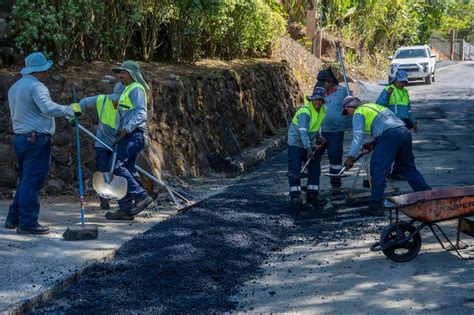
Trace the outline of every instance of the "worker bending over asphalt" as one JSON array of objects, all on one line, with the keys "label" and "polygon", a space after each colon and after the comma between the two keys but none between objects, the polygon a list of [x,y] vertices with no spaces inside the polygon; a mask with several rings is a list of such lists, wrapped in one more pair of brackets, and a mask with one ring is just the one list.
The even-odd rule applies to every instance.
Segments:
[{"label": "worker bending over asphalt", "polygon": [[[322,135],[326,140],[326,146],[321,149],[327,151],[330,166],[329,173],[334,174],[338,174],[342,168],[343,146],[345,123],[345,118],[342,114],[342,100],[348,95],[345,87],[339,85],[338,80],[330,69],[324,69],[319,72],[317,76],[317,86],[324,87],[326,90],[326,101],[325,106],[327,110],[327,114],[321,126]],[[331,193],[332,197],[337,197],[341,195],[341,177],[330,177],[331,188],[332,186]]]},{"label": "worker bending over asphalt", "polygon": [[321,157],[324,151],[320,149],[324,146],[324,139],[319,134],[321,125],[326,115],[325,98],[326,90],[321,87],[315,87],[311,96],[306,97],[308,102],[297,110],[288,131],[288,171],[290,191],[290,201],[293,206],[302,206],[301,193],[301,168],[303,163],[308,159],[312,159],[307,167],[308,175],[306,198],[306,205],[315,208],[326,204],[326,200],[319,194],[320,164]]},{"label": "worker bending over asphalt", "polygon": [[48,71],[53,64],[52,60],[47,60],[43,53],[35,52],[25,57],[25,66],[21,71],[22,77],[12,85],[8,92],[8,99],[14,135],[13,144],[18,163],[20,180],[12,203],[9,208],[8,214],[4,226],[9,229],[17,229],[18,234],[49,234],[49,228],[39,224],[38,219],[40,209],[39,192],[47,179],[50,167],[51,153],[51,138],[55,132],[55,117],[73,116],[80,113],[80,107],[78,103],[74,103],[68,106],[63,106],[52,101],[48,88],[42,83],[48,76]]},{"label": "worker bending over asphalt", "polygon": [[[404,176],[414,191],[430,190],[430,187],[416,168],[412,151],[412,139],[411,134],[405,126],[405,123],[401,120],[392,112],[385,107],[371,103],[364,103],[356,97],[348,96],[343,100],[343,115],[347,115],[352,116],[353,132],[353,138],[350,151],[345,161],[344,166],[349,170],[353,165],[355,159],[362,147],[367,152],[373,150],[370,165],[370,169],[372,185],[371,198],[368,211],[368,215],[383,216],[383,201],[384,191],[386,186],[385,179],[389,173],[393,162],[398,163],[400,170],[400,174]],[[372,135],[375,139],[375,144],[370,143],[363,146],[364,134]]]},{"label": "worker bending over asphalt", "polygon": [[[82,111],[83,111],[89,108],[96,108],[99,119],[98,127],[95,136],[108,146],[113,147],[115,142],[117,139],[117,105],[124,88],[123,84],[117,84],[114,89],[113,93],[108,95],[102,94],[84,98],[79,102]],[[98,141],[95,141],[95,150],[96,154],[95,161],[95,170],[101,172],[109,172],[110,168],[110,161],[113,153]],[[110,209],[110,204],[108,199],[99,196],[101,209]],[[73,116],[69,121],[71,125],[75,125]]]},{"label": "worker bending over asphalt", "polygon": [[127,180],[127,195],[118,201],[119,209],[114,212],[106,212],[106,218],[110,220],[133,220],[135,216],[144,210],[153,200],[144,189],[140,179],[135,177],[136,170],[135,165],[136,159],[139,153],[144,147],[144,133],[147,132],[147,111],[146,92],[149,88],[142,75],[138,64],[131,60],[127,60],[119,67],[111,69],[124,86],[124,90],[119,99],[117,115],[117,123],[118,129],[117,133],[118,139],[117,160],[114,174],[123,177]]}]

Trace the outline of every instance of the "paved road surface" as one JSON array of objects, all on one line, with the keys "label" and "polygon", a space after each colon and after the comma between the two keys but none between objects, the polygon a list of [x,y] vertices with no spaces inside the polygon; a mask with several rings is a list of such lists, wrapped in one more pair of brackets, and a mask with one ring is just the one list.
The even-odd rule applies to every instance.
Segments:
[{"label": "paved road surface", "polygon": [[[313,213],[298,213],[287,206],[286,155],[284,150],[271,158],[224,192],[208,200],[191,212],[168,219],[123,246],[115,259],[90,268],[79,282],[53,300],[35,309],[34,313],[51,312],[78,313],[188,313],[237,310],[255,312],[341,313],[412,313],[416,312],[453,313],[474,313],[474,285],[473,262],[458,260],[453,254],[441,250],[432,237],[426,236],[420,255],[409,263],[397,264],[387,260],[381,253],[371,253],[367,247],[378,238],[381,228],[388,223],[386,218],[375,219],[361,216],[358,208],[349,208],[341,201],[329,203],[323,210]],[[474,151],[474,139],[470,135],[474,121],[473,84],[474,62],[449,66],[439,69],[435,83],[431,85],[413,85],[409,87],[422,132],[414,136],[417,163],[431,185],[437,187],[474,184],[474,167],[471,161]],[[343,185],[347,188],[351,183],[349,177]],[[406,185],[401,185],[402,190],[409,191]],[[323,186],[328,184],[324,177]]]}]

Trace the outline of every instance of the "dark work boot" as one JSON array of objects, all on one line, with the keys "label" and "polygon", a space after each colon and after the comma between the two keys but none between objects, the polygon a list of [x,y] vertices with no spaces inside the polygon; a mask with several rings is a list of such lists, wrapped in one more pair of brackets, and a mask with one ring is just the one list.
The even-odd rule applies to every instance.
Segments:
[{"label": "dark work boot", "polygon": [[29,234],[40,235],[49,234],[49,229],[48,227],[37,224],[36,226],[28,227],[24,227],[18,226],[16,230],[18,234]]},{"label": "dark work boot", "polygon": [[128,213],[133,216],[137,215],[147,208],[153,201],[153,198],[147,195],[146,197],[136,202],[135,204]]},{"label": "dark work boot", "polygon": [[377,202],[371,201],[369,205],[369,207],[365,212],[364,210],[364,214],[372,216],[383,216],[384,214],[384,207],[382,202]]},{"label": "dark work boot", "polygon": [[110,205],[109,200],[104,198],[100,197],[100,208],[104,210],[106,210],[110,209]]},{"label": "dark work boot", "polygon": [[290,203],[293,208],[298,208],[302,206],[303,205],[303,201],[300,193],[296,194],[290,194]]},{"label": "dark work boot", "polygon": [[337,199],[341,199],[343,196],[342,192],[341,187],[340,185],[332,185],[331,194],[331,199],[335,200]]},{"label": "dark work boot", "polygon": [[318,191],[308,191],[306,195],[306,205],[307,205],[313,208],[316,208],[324,206],[327,202],[319,193]]},{"label": "dark work boot", "polygon": [[16,218],[7,217],[4,224],[5,228],[9,229],[13,229],[17,228],[19,220]]},{"label": "dark work boot", "polygon": [[106,219],[111,220],[131,221],[134,220],[134,216],[122,210],[117,210],[113,212],[107,212],[105,216]]}]

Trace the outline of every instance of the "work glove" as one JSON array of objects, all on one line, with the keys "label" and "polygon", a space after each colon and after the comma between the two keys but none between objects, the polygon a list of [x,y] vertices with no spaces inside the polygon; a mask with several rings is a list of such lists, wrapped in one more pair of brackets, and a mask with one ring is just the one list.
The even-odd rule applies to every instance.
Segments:
[{"label": "work glove", "polygon": [[327,142],[327,141],[323,136],[319,136],[316,140],[316,144],[319,148],[320,147],[324,146]]},{"label": "work glove", "polygon": [[348,156],[345,161],[344,164],[344,168],[345,166],[346,170],[348,170],[353,167],[355,161],[355,157],[351,156]]},{"label": "work glove", "polygon": [[72,116],[68,119],[68,124],[73,127],[75,127],[75,118],[76,117]]},{"label": "work glove", "polygon": [[310,147],[306,149],[307,151],[307,158],[311,158],[313,154],[313,151]]},{"label": "work glove", "polygon": [[127,133],[128,132],[124,129],[119,129],[118,132],[119,140],[124,139],[122,138],[126,137]]},{"label": "work glove", "polygon": [[363,150],[367,152],[367,153],[373,151],[373,150],[375,146],[375,141],[371,141],[371,142],[366,143],[362,146]]},{"label": "work glove", "polygon": [[72,103],[71,106],[74,112],[74,114],[79,116],[80,114],[81,116],[81,108],[79,103]]}]

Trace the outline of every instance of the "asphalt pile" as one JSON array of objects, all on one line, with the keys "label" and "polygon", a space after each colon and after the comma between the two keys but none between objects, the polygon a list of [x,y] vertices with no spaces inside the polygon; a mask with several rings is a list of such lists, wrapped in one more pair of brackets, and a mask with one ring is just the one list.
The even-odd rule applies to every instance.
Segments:
[{"label": "asphalt pile", "polygon": [[341,224],[340,218],[358,217],[357,211],[341,214],[336,211],[345,207],[343,201],[328,204],[325,209],[318,211],[296,211],[290,208],[286,193],[286,176],[275,175],[286,168],[286,150],[272,157],[241,181],[224,192],[204,202],[198,207],[186,213],[175,216],[159,224],[123,245],[114,259],[89,268],[77,282],[54,299],[32,310],[32,314],[55,313],[73,314],[94,313],[134,313],[176,313],[223,312],[235,310],[238,304],[235,296],[241,284],[263,274],[259,267],[271,253],[276,254],[285,246],[309,241],[315,244],[350,238],[369,232],[367,224]]}]

